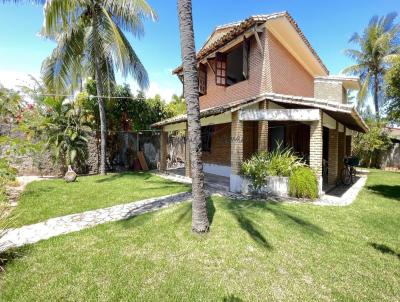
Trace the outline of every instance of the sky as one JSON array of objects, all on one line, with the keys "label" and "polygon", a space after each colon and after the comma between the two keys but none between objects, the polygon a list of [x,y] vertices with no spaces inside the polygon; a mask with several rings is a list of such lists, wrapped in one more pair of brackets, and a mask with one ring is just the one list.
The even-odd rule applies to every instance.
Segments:
[{"label": "sky", "polygon": [[[196,48],[200,48],[216,26],[244,19],[255,14],[264,14],[282,11],[286,11],[290,13],[332,74],[338,74],[344,68],[353,62],[343,55],[343,49],[355,46],[348,43],[349,39],[354,32],[361,32],[373,15],[383,15],[394,11],[400,13],[400,0],[337,0],[333,1],[323,0],[315,1],[305,0],[192,0]],[[50,54],[55,44],[38,36],[43,20],[43,12],[42,7],[29,4],[4,4],[0,4],[0,83],[7,87],[14,88],[26,82],[29,74],[39,78],[41,63]],[[182,90],[181,83],[171,72],[175,67],[180,66],[180,44],[176,0],[148,0],[149,4],[155,9],[159,18],[157,22],[145,21],[145,35],[140,38],[128,36],[132,46],[147,70],[150,80],[150,89],[145,93],[148,97],[159,93],[165,100],[169,101],[173,93],[180,94]],[[137,86],[132,78],[123,79],[119,75],[118,82],[129,84],[135,91]]]}]

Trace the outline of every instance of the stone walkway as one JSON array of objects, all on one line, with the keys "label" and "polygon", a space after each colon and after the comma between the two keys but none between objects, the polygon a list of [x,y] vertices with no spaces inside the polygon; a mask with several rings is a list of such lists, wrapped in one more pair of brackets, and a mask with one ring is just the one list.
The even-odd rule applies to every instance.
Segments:
[{"label": "stone walkway", "polygon": [[150,212],[173,205],[174,204],[189,200],[191,197],[191,193],[187,192],[171,195],[134,202],[91,211],[54,218],[47,220],[47,221],[14,229],[8,230],[0,240],[0,252],[10,248],[22,246],[28,244],[32,244],[42,240],[68,233],[74,232],[97,225],[109,222],[127,219],[145,213]]},{"label": "stone walkway", "polygon": [[339,186],[330,191],[312,204],[326,206],[345,206],[349,205],[354,202],[358,194],[365,185],[367,179],[367,175],[363,175],[350,187]]}]

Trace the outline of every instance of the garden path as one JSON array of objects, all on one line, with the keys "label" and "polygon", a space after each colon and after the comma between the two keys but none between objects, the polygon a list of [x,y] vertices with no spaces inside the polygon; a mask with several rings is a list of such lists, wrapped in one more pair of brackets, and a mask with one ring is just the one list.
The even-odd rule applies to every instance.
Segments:
[{"label": "garden path", "polygon": [[127,219],[137,215],[158,210],[172,205],[178,203],[191,199],[191,193],[185,192],[156,198],[152,198],[127,204],[123,204],[101,209],[95,210],[53,218],[46,221],[13,229],[7,230],[2,238],[0,238],[0,252],[12,248],[35,243],[42,240],[68,233],[74,232],[97,225],[109,222]]}]

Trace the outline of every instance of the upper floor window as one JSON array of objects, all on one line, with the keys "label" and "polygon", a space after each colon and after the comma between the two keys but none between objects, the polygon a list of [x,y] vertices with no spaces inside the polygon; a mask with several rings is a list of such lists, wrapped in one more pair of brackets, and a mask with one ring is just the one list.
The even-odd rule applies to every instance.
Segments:
[{"label": "upper floor window", "polygon": [[228,52],[224,53],[216,53],[216,84],[220,86],[230,86],[242,81],[247,80],[249,75],[249,58],[250,44],[248,39],[245,39],[241,44]]}]

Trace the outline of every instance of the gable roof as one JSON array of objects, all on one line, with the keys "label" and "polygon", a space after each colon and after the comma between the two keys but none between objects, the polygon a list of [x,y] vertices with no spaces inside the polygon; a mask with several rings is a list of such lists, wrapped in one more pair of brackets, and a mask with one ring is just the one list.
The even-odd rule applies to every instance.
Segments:
[{"label": "gable roof", "polygon": [[[287,11],[283,12],[261,15],[255,15],[241,21],[217,27],[197,54],[197,60],[200,61],[241,35],[251,28],[255,25],[264,23],[270,20],[281,18],[286,18],[290,23],[321,66],[328,75],[329,71],[320,58],[294,20]],[[182,65],[171,72],[174,74],[180,73],[183,69]]]}]

